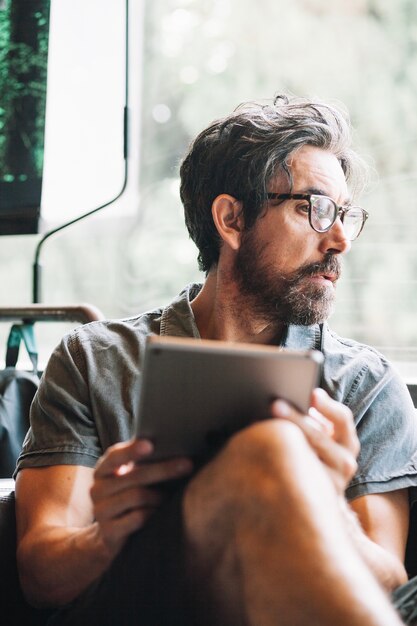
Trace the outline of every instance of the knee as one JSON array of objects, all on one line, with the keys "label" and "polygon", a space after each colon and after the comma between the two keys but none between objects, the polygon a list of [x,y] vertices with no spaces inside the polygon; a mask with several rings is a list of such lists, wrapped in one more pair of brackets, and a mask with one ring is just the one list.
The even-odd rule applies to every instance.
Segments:
[{"label": "knee", "polygon": [[275,420],[269,420],[256,423],[234,435],[219,454],[196,475],[189,485],[184,498],[185,518],[206,526],[210,518],[217,527],[219,518],[223,524],[232,525],[235,518],[243,518],[247,510],[251,511],[273,509],[275,514],[279,514],[279,506],[285,507],[284,513],[288,512],[289,501],[298,499],[302,491],[302,473],[299,467],[311,452],[303,434],[297,426],[287,421]]},{"label": "knee", "polygon": [[286,502],[288,506],[292,493],[297,500],[303,489],[305,473],[302,469],[311,462],[315,462],[312,451],[302,431],[293,423],[283,420],[269,420],[254,424],[238,433],[230,440],[224,451],[225,462],[230,469],[236,467],[236,471],[230,471],[224,487],[243,496],[247,502],[250,497],[251,502],[263,507],[272,503],[276,509],[279,502]]},{"label": "knee", "polygon": [[230,457],[230,462],[237,462],[255,472],[265,472],[269,475],[279,475],[292,467],[303,458],[305,450],[309,447],[302,431],[294,424],[285,420],[272,419],[255,423],[234,435],[227,444],[224,450],[225,457]]}]

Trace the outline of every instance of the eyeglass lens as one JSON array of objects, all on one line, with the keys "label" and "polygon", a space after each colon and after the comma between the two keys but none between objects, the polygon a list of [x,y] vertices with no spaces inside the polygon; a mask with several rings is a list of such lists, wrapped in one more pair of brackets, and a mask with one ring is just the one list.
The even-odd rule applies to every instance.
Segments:
[{"label": "eyeglass lens", "polygon": [[[334,202],[329,198],[322,196],[311,196],[311,224],[314,229],[319,232],[325,232],[330,229],[337,217],[338,212],[338,208]],[[342,219],[346,237],[350,240],[354,240],[359,234],[361,230],[363,222],[363,213],[361,209],[357,207],[350,207],[345,213]]]},{"label": "eyeglass lens", "polygon": [[311,196],[311,220],[313,228],[320,232],[324,232],[330,228],[336,219],[336,214],[337,210],[336,206],[329,198],[317,196]]},{"label": "eyeglass lens", "polygon": [[358,236],[361,231],[363,225],[363,221],[364,217],[361,209],[356,207],[352,207],[346,211],[343,221],[344,230],[348,239],[353,240]]}]

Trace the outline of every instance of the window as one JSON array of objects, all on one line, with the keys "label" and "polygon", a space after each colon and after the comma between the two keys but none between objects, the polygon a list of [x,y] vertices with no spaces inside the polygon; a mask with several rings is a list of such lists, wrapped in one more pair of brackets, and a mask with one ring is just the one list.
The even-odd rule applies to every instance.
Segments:
[{"label": "window", "polygon": [[[403,0],[393,3],[386,0],[336,0],[330,3],[325,0],[262,1],[224,0],[209,3],[178,1],[169,3],[147,2],[146,21],[147,56],[144,62],[142,180],[146,200],[141,208],[154,224],[159,211],[159,225],[166,221],[166,207],[175,204],[170,195],[175,184],[175,165],[189,140],[213,118],[230,110],[241,101],[272,96],[277,91],[290,91],[299,95],[313,95],[344,103],[351,114],[357,147],[378,173],[360,203],[371,213],[365,230],[346,259],[343,278],[338,289],[338,305],[330,324],[339,332],[375,346],[398,363],[407,379],[417,376],[417,291],[415,287],[417,276],[417,208],[416,204],[417,118],[415,111],[417,100],[417,4],[411,0]],[[174,249],[171,256],[175,268],[180,264]],[[156,241],[161,241],[156,229],[153,234]],[[140,272],[139,257],[135,268]]]},{"label": "window", "polygon": [[[264,0],[254,3],[250,0],[130,0],[130,140],[129,179],[125,195],[108,209],[50,239],[42,252],[44,302],[90,301],[110,316],[126,316],[168,301],[186,282],[202,278],[196,270],[196,250],[186,234],[178,194],[178,164],[190,140],[208,123],[247,99],[270,98],[278,91],[290,91],[299,95],[313,95],[345,104],[351,114],[357,148],[373,165],[376,176],[360,203],[371,213],[365,229],[346,259],[343,279],[338,288],[338,305],[330,324],[337,332],[375,346],[396,362],[408,381],[417,378],[417,246],[416,170],[417,156],[417,4],[412,0],[333,0]],[[42,207],[46,227],[71,218],[117,194],[123,177],[122,141],[124,9],[119,1],[79,0],[51,0],[50,50],[58,67],[50,69],[48,94],[44,184]],[[2,237],[3,302],[23,303],[30,297],[31,261],[37,237]],[[71,102],[58,122],[69,94],[63,90],[71,82]]]}]

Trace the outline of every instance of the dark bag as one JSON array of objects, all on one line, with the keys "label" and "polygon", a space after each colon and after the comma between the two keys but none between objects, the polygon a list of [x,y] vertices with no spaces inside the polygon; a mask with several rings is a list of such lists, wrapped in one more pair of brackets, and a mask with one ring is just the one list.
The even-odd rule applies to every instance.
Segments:
[{"label": "dark bag", "polygon": [[[14,471],[17,458],[20,452],[23,441],[29,426],[29,411],[32,400],[39,384],[39,379],[37,371],[37,354],[34,337],[33,324],[14,324],[10,331],[7,344],[6,363],[6,368],[0,372],[0,478],[11,477]],[[15,369],[22,340],[31,360],[33,368],[32,372]]]}]

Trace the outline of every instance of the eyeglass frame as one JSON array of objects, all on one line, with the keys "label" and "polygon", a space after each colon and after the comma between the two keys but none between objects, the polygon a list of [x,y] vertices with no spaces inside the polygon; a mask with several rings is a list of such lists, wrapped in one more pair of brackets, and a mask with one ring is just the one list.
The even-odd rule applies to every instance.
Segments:
[{"label": "eyeglass frame", "polygon": [[[345,214],[351,209],[360,209],[363,217],[361,227],[358,233],[352,241],[356,240],[360,235],[369,216],[369,213],[360,206],[354,205],[340,206],[331,198],[323,194],[285,193],[284,194],[271,192],[267,192],[266,195],[267,199],[272,200],[287,200],[291,199],[300,200],[307,200],[309,208],[308,217],[309,215],[309,223],[311,227],[315,232],[322,233],[328,232],[332,227],[339,216],[343,225],[343,223]],[[326,228],[322,230],[319,230],[313,226],[311,217],[312,211],[312,205],[311,198],[316,197],[325,198],[331,202],[335,207],[335,217],[331,224]]]}]

